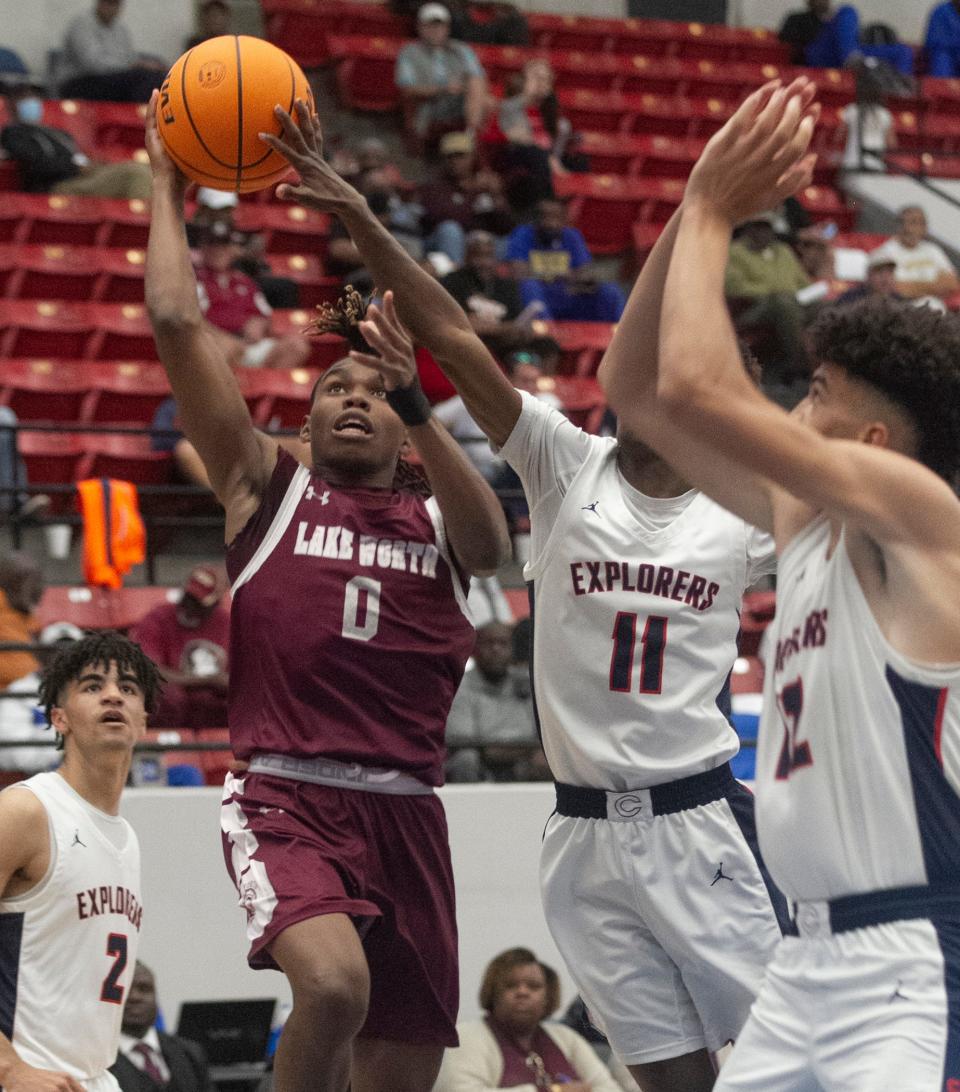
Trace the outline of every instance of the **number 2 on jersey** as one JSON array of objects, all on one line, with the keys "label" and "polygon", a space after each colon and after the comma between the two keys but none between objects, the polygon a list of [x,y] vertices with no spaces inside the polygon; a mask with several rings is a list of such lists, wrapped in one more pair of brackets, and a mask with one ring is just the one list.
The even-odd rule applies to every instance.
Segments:
[{"label": "number 2 on jersey", "polygon": [[802,678],[798,677],[795,681],[783,687],[777,697],[778,708],[784,725],[784,739],[776,769],[776,780],[787,780],[795,770],[814,764],[809,742],[798,738],[799,723],[802,712],[804,699]]},{"label": "number 2 on jersey", "polygon": [[[641,644],[639,693],[644,694],[660,694],[662,690],[663,667],[667,635],[668,617],[651,615],[647,617],[640,640]],[[614,644],[609,673],[609,687],[612,692],[631,693],[638,615],[634,612],[618,612],[615,619],[612,637]]]},{"label": "number 2 on jersey", "polygon": [[100,1000],[115,1004],[122,1004],[124,995],[124,987],[119,984],[119,979],[127,965],[128,953],[127,936],[123,934],[111,933],[107,940],[106,955],[114,957],[114,963],[102,984]]}]

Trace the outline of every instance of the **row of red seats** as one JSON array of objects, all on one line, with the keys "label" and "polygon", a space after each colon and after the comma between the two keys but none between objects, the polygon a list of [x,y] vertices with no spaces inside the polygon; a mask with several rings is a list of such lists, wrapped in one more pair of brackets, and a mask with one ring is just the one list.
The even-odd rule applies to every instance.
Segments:
[{"label": "row of red seats", "polygon": [[[144,201],[13,193],[0,193],[0,243],[70,244],[82,246],[144,248],[147,242],[150,219],[148,203]],[[322,262],[329,233],[330,216],[292,205],[250,203],[243,201],[235,211],[234,221],[242,230],[262,233],[268,254],[314,255]],[[193,213],[193,205],[187,207],[187,218]]]},{"label": "row of red seats", "polygon": [[[561,16],[529,11],[526,15],[533,46],[543,49],[564,49],[702,59],[729,62],[787,63],[788,51],[771,31],[758,28],[730,28],[726,26],[632,18],[624,20],[579,16]],[[261,0],[267,37],[307,66],[324,65],[330,58],[328,38],[332,27],[336,33],[402,39],[414,33],[411,20],[391,14],[383,5],[350,3],[343,0]]]},{"label": "row of red seats", "polygon": [[[130,303],[143,302],[144,294],[145,250],[136,248],[105,248],[56,244],[0,243],[0,298],[44,300],[80,300]],[[313,255],[272,254],[266,257],[272,274],[293,280],[298,284],[301,306],[308,308],[337,299],[341,288],[341,278],[325,276],[319,258]]]}]

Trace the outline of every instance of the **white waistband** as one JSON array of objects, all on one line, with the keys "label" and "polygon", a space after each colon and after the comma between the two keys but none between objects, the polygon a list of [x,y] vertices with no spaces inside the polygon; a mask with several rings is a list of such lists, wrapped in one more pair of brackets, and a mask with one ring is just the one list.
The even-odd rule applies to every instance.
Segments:
[{"label": "white waistband", "polygon": [[355,763],[344,763],[324,758],[306,759],[276,754],[257,754],[250,760],[250,772],[263,774],[340,788],[395,795],[431,795],[435,790],[411,775],[402,771],[368,767]]}]

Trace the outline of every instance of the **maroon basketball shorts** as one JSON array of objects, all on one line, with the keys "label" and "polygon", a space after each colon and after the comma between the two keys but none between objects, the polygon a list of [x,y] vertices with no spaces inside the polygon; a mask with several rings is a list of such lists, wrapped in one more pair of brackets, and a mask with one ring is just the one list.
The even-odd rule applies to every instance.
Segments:
[{"label": "maroon basketball shorts", "polygon": [[270,953],[270,944],[286,927],[313,917],[335,913],[349,914],[359,931],[371,974],[370,1004],[362,1035],[404,1042],[457,1046],[455,1024],[460,1000],[454,889],[445,815],[437,795],[394,795],[332,787],[261,774],[248,774],[242,779],[227,775],[220,819],[225,859],[246,916],[250,967],[278,969]]}]

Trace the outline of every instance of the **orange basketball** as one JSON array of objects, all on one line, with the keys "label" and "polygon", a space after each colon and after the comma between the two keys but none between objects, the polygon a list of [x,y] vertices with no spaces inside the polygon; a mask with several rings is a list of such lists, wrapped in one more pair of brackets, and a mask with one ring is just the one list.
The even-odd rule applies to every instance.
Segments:
[{"label": "orange basketball", "polygon": [[281,135],[281,127],[273,112],[278,103],[294,117],[294,99],[304,99],[313,111],[313,95],[302,70],[284,51],[259,38],[229,35],[209,39],[183,54],[173,65],[161,88],[157,109],[158,130],[172,159],[189,178],[205,187],[241,192],[257,191],[280,181],[290,169],[289,164],[258,138],[260,131]]}]

